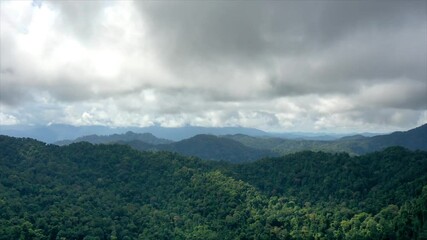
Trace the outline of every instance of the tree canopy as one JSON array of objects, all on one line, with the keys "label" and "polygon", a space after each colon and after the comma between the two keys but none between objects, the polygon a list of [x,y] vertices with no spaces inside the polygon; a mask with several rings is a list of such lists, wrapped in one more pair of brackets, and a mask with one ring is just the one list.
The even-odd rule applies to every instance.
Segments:
[{"label": "tree canopy", "polygon": [[427,153],[422,151],[410,151],[400,147],[389,148],[383,151],[357,157],[347,155],[318,152],[302,152],[276,158],[267,158],[251,163],[242,164],[208,161],[167,152],[140,152],[123,145],[94,145],[82,142],[61,147],[32,140],[0,136],[0,239],[425,239],[427,235]]}]

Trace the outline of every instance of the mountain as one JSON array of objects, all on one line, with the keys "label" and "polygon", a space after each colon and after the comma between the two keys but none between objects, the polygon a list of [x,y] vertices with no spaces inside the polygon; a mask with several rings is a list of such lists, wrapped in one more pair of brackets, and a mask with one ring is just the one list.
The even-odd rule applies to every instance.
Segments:
[{"label": "mountain", "polygon": [[[123,134],[130,131],[137,133],[150,133],[160,138],[177,141],[192,137],[196,135],[203,134],[217,135],[234,134],[240,133],[253,136],[259,136],[268,135],[268,133],[257,129],[238,127],[204,127],[188,126],[171,128],[158,126],[140,127],[121,127],[93,126],[75,126],[60,124],[52,124],[47,126],[39,125],[32,126],[20,125],[0,125],[0,134],[17,137],[28,137],[37,139],[44,142],[51,143],[57,142],[65,140],[74,139],[84,136],[91,135],[102,135]],[[70,142],[66,141],[62,144],[67,144]]]},{"label": "mountain", "polygon": [[368,137],[361,135],[348,136],[332,141],[284,139],[275,137],[261,136],[250,136],[242,134],[230,134],[217,136],[204,134],[197,135],[190,138],[175,142],[169,140],[158,138],[150,133],[139,134],[131,132],[123,134],[116,134],[105,136],[90,135],[78,138],[72,141],[65,141],[57,142],[58,145],[63,145],[75,142],[85,141],[96,144],[103,143],[116,143],[129,145],[135,149],[142,151],[167,151],[176,152],[188,156],[196,156],[204,159],[215,160],[222,160],[236,163],[253,161],[261,158],[277,156],[306,150],[332,152],[346,152],[353,155],[359,155],[384,149],[393,146],[402,146],[412,150],[427,150],[427,145],[426,134],[427,124],[405,132],[396,132],[391,134]]},{"label": "mountain", "polygon": [[74,140],[56,142],[57,145],[66,145],[79,142],[88,142],[94,144],[121,144],[130,146],[135,149],[141,151],[165,151],[176,152],[188,156],[194,156],[209,160],[214,160],[219,161],[221,160],[235,163],[253,161],[265,157],[279,156],[277,154],[268,150],[257,149],[246,146],[239,142],[227,138],[223,138],[212,135],[201,134],[188,139],[185,139],[177,142],[173,142],[169,140],[157,138],[150,133],[138,134],[132,132],[128,132],[125,134],[116,134],[105,136],[91,135],[78,138]]},{"label": "mountain", "polygon": [[346,152],[354,155],[358,155],[381,150],[393,146],[401,146],[413,150],[423,150],[427,151],[427,123],[421,126],[404,132],[396,132],[389,134],[368,137],[361,135],[346,136],[336,140],[330,141],[308,140],[300,140],[262,137],[257,137],[241,135],[225,135],[224,137],[237,141],[249,147],[268,150],[281,154],[287,154],[307,150],[333,152]]},{"label": "mountain", "polygon": [[366,139],[367,137],[363,135],[359,134],[355,134],[357,135],[345,136],[340,138],[339,140],[343,141],[344,139],[344,141],[347,140],[359,140]]},{"label": "mountain", "polygon": [[268,135],[268,133],[257,129],[252,128],[236,127],[200,127],[194,126],[174,127],[168,128],[157,126],[151,126],[149,127],[141,128],[139,131],[149,132],[153,134],[158,137],[169,139],[176,141],[180,141],[181,140],[190,138],[199,135],[203,134],[210,135],[216,135],[237,134],[239,133],[252,136],[261,136]]},{"label": "mountain", "polygon": [[411,150],[422,150],[427,151],[427,124],[418,127],[407,131],[401,132],[394,132],[390,134],[373,136],[374,137],[370,137],[351,139],[341,139],[337,141],[332,143],[326,147],[331,147],[335,149],[341,149],[348,152],[358,154],[363,154],[367,153],[381,150],[391,146],[401,146],[407,148]]},{"label": "mountain", "polygon": [[277,156],[278,155],[268,150],[264,150],[248,147],[236,141],[211,135],[198,135],[191,138],[165,145],[159,146],[159,149],[175,152],[188,156],[196,156],[204,159],[213,160],[224,160],[230,162],[236,163],[253,161],[265,157]]},{"label": "mountain", "polygon": [[380,135],[369,138],[368,141],[374,148],[379,149],[394,145],[398,146],[402,146],[409,149],[414,150],[427,150],[427,124],[418,127],[407,131],[401,132],[394,132],[390,134],[386,135]]},{"label": "mountain", "polygon": [[268,137],[258,137],[250,136],[242,134],[236,134],[232,135],[224,135],[220,137],[225,138],[233,140],[241,143],[245,145],[246,146],[257,149],[273,149],[277,146],[285,142],[286,142],[286,140],[282,138]]},{"label": "mountain", "polygon": [[[162,148],[141,145],[138,149],[154,149],[176,151],[188,155],[194,155],[217,160],[220,155],[219,150],[227,152],[220,157],[227,156],[228,159],[243,161],[242,159],[252,159],[262,156],[272,156],[271,152],[281,155],[306,150],[333,152],[347,152],[354,155],[358,155],[380,150],[392,146],[402,146],[412,150],[427,150],[427,123],[422,126],[405,132],[396,132],[389,134],[369,137],[364,135],[345,136],[334,140],[315,140],[278,138],[275,134],[249,128],[209,128],[188,126],[179,128],[166,128],[155,126],[140,128],[113,128],[98,126],[87,126],[77,127],[66,125],[37,126],[31,127],[19,126],[0,126],[0,134],[21,137],[32,137],[50,143],[55,142],[60,145],[69,144],[74,141],[57,141],[61,139],[76,139],[76,141],[88,141],[94,143],[141,141],[151,144],[172,144],[169,139],[180,141],[199,135],[215,135],[223,139],[227,139],[236,141],[252,149],[246,149],[252,154],[244,154],[242,146],[234,146],[237,152],[234,157],[234,152],[223,145],[227,144],[216,143],[216,149],[211,149],[208,157],[207,151],[197,151],[196,148],[209,149],[196,141],[188,143],[185,142]],[[321,135],[312,135],[304,137],[327,138]],[[203,142],[212,141],[208,139],[199,138]],[[107,137],[98,135],[111,135]],[[336,138],[340,135],[332,135]],[[222,140],[216,139],[217,143]]]},{"label": "mountain", "polygon": [[194,126],[172,127],[162,127],[157,125],[146,127],[119,127],[97,126],[75,126],[63,124],[52,124],[48,125],[36,125],[32,126],[24,125],[0,125],[0,134],[17,137],[28,137],[37,139],[44,142],[51,143],[59,142],[61,144],[69,144],[71,139],[75,139],[81,137],[91,135],[99,135],[101,136],[117,134],[123,134],[130,131],[136,133],[150,133],[160,138],[176,141],[178,141],[202,134],[214,135],[218,136],[223,135],[231,135],[240,134],[257,137],[267,137],[291,139],[306,140],[335,140],[344,136],[343,134],[313,133],[301,133],[297,132],[281,133],[267,132],[252,128],[236,127],[200,127]]},{"label": "mountain", "polygon": [[85,142],[74,143],[66,146],[51,145],[31,139],[0,136],[0,239],[215,239],[424,239],[427,235],[427,151],[412,151],[399,147],[389,148],[383,151],[356,157],[341,153],[337,154],[307,151],[276,158],[269,158],[245,164],[229,164],[225,162],[205,161],[200,159],[167,152],[140,152],[119,144],[95,145]]},{"label": "mountain", "polygon": [[349,134],[344,134],[324,133],[320,133],[300,132],[287,132],[285,133],[273,133],[269,134],[269,136],[274,137],[287,139],[296,140],[310,140],[329,141],[336,140],[340,138],[348,135]]},{"label": "mountain", "polygon": [[119,142],[141,141],[146,143],[155,145],[160,144],[167,144],[173,142],[170,140],[155,137],[152,133],[136,133],[129,131],[124,134],[117,134],[109,135],[105,136],[91,135],[80,137],[74,140],[68,140],[56,142],[55,144],[60,145],[65,145],[77,142],[81,142],[85,141],[94,144],[103,144]]},{"label": "mountain", "polygon": [[402,196],[410,196],[414,186],[419,191],[427,182],[427,152],[411,152],[407,149],[400,147],[390,147],[380,152],[376,152],[357,157],[352,157],[345,153],[339,153],[335,154],[320,152],[304,151],[276,158],[266,158],[255,162],[232,166],[235,168],[233,177],[245,181],[267,193],[276,195],[297,196],[303,205],[305,201],[315,202],[319,201],[340,202],[346,200],[348,205],[358,208],[362,207],[366,211],[372,212],[379,211],[376,207],[393,199],[393,203],[399,205],[404,203]]}]

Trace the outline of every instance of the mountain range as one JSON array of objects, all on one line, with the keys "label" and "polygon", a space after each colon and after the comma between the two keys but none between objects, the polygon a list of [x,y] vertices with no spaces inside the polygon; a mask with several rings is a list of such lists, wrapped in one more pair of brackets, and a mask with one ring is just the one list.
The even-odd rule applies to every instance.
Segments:
[{"label": "mountain range", "polygon": [[222,160],[237,163],[242,162],[253,161],[263,157],[276,156],[279,155],[269,150],[258,149],[249,147],[237,141],[230,139],[218,137],[214,135],[201,134],[190,138],[175,142],[169,140],[158,138],[150,133],[145,133],[139,134],[131,132],[128,132],[124,134],[116,134],[104,136],[92,135],[81,137],[71,141],[61,141],[54,143],[58,145],[66,145],[79,142],[88,142],[94,144],[119,144],[128,145],[140,151],[163,151],[176,152],[188,156],[195,156],[209,160]]},{"label": "mountain range", "polygon": [[217,136],[204,134],[197,135],[193,137],[175,142],[165,139],[156,137],[150,133],[139,134],[131,132],[103,136],[91,135],[78,138],[72,141],[61,141],[55,143],[61,145],[85,141],[94,144],[108,144],[115,143],[128,145],[140,151],[167,151],[176,152],[188,156],[196,156],[204,159],[215,160],[222,160],[236,163],[253,161],[261,158],[268,157],[278,156],[306,150],[332,152],[346,152],[352,155],[359,155],[384,149],[391,146],[401,146],[413,150],[427,150],[427,124],[421,126],[405,132],[395,132],[390,134],[368,137],[361,135],[347,136],[333,141],[305,140],[285,139],[276,137],[260,136],[252,136],[241,134],[231,134]]},{"label": "mountain range", "polygon": [[281,154],[286,154],[306,150],[333,152],[346,152],[353,155],[358,155],[381,150],[391,146],[401,146],[413,150],[427,150],[427,124],[418,127],[404,132],[394,132],[390,134],[380,135],[369,137],[361,135],[347,136],[336,140],[330,141],[302,140],[294,140],[278,138],[266,138],[254,137],[240,134],[234,135],[227,135],[223,137],[232,139],[241,143],[247,146],[259,149],[268,150]]},{"label": "mountain range", "polygon": [[[119,127],[97,126],[75,126],[63,124],[51,124],[49,125],[0,125],[0,134],[17,137],[27,137],[36,139],[47,143],[51,143],[66,140],[70,140],[89,135],[102,135],[123,134],[130,131],[137,133],[150,133],[160,138],[166,139],[174,141],[178,141],[202,134],[217,135],[215,136],[225,135],[242,134],[250,136],[259,137],[265,136],[270,137],[276,137],[290,139],[319,140],[335,140],[350,134],[317,133],[301,132],[290,132],[282,133],[268,132],[253,128],[235,127],[204,127],[194,126],[172,127],[164,127],[157,125],[146,127]],[[363,133],[364,136],[371,136],[377,134],[369,133]]]},{"label": "mountain range", "polygon": [[252,136],[259,136],[268,135],[268,133],[254,128],[232,127],[199,127],[195,126],[173,127],[162,127],[157,125],[146,127],[119,127],[97,126],[76,126],[61,124],[52,124],[50,125],[36,125],[32,126],[22,125],[0,125],[0,134],[17,137],[27,137],[36,139],[47,143],[51,143],[66,140],[74,139],[85,136],[92,135],[102,135],[123,134],[130,131],[137,133],[150,133],[158,137],[175,141],[177,141],[192,137],[199,134],[223,135],[228,134],[235,134],[240,133]]},{"label": "mountain range", "polygon": [[159,138],[155,137],[152,133],[136,133],[129,131],[123,134],[115,134],[104,136],[94,135],[96,134],[79,137],[74,140],[64,140],[55,142],[55,144],[60,145],[66,145],[77,142],[89,142],[93,144],[105,144],[118,142],[122,142],[141,141],[145,143],[156,145],[159,144],[166,144],[174,142],[167,139]]}]

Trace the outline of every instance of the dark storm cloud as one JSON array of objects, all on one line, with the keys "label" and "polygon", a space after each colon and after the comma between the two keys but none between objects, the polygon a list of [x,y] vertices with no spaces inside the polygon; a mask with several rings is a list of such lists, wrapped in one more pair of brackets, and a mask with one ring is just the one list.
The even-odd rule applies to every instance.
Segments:
[{"label": "dark storm cloud", "polygon": [[390,29],[398,29],[403,26],[415,23],[425,24],[425,2],[417,1],[408,2],[400,1],[385,2],[381,1],[370,2],[366,1],[258,1],[247,2],[235,1],[228,3],[215,1],[201,2],[141,2],[139,4],[147,21],[151,26],[153,37],[157,37],[162,47],[179,57],[189,56],[203,59],[236,57],[240,60],[251,61],[256,61],[263,57],[312,51],[329,47],[345,36],[361,29],[380,31]]},{"label": "dark storm cloud", "polygon": [[[151,33],[163,57],[174,71],[181,72],[186,68],[219,68],[223,65],[230,65],[238,69],[257,69],[269,73],[270,77],[265,83],[271,85],[272,92],[279,95],[294,95],[314,93],[349,92],[360,87],[361,82],[373,83],[404,77],[422,82],[427,78],[426,69],[426,3],[419,1],[406,2],[400,1],[387,2],[383,1],[370,2],[366,1],[290,1],[244,2],[236,1],[229,3],[211,1],[213,2],[181,2],[177,3],[163,2],[139,2],[144,15],[151,27]],[[318,60],[320,67],[310,66],[310,59]],[[252,84],[246,82],[242,79],[242,84]]]},{"label": "dark storm cloud", "polygon": [[245,58],[251,59],[266,50],[263,46],[265,41],[260,33],[264,19],[255,17],[257,13],[260,9],[257,9],[258,3],[252,2],[243,5],[235,2],[224,4],[220,2],[210,1],[208,2],[138,2],[148,23],[151,27],[151,32],[157,43],[162,47],[160,50],[177,60],[180,58],[191,61],[193,57],[196,63],[201,60],[200,64],[221,58],[237,57],[238,59]]},{"label": "dark storm cloud", "polygon": [[8,85],[1,83],[0,84],[0,103],[6,104],[9,105],[16,105],[23,102],[24,101],[28,100],[28,97],[24,90],[20,87],[15,85]]}]

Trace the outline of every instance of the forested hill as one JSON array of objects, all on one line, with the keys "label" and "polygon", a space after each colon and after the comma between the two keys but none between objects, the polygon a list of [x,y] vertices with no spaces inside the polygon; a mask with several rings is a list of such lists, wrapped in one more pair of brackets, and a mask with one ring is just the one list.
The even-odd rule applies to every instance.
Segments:
[{"label": "forested hill", "polygon": [[276,158],[270,158],[246,164],[229,164],[225,162],[206,161],[167,152],[140,152],[123,145],[94,145],[82,142],[61,147],[32,140],[0,136],[0,239],[425,239],[427,235],[427,153],[422,151],[411,151],[398,147],[358,157],[352,157],[346,154],[303,152]]},{"label": "forested hill", "polygon": [[239,134],[233,135],[225,135],[224,138],[228,138],[240,142],[246,146],[259,149],[268,150],[281,154],[287,154],[307,150],[333,152],[346,152],[355,155],[365,154],[376,151],[380,151],[388,147],[399,146],[407,148],[411,150],[422,150],[427,151],[427,123],[421,126],[404,132],[394,132],[390,134],[381,135],[370,137],[366,137],[359,135],[344,137],[340,139],[331,141],[305,140],[294,140],[278,138],[256,137]]},{"label": "forested hill", "polygon": [[104,144],[120,142],[142,141],[143,142],[154,145],[161,144],[167,144],[173,142],[170,140],[155,137],[152,133],[136,133],[129,131],[124,134],[115,134],[104,136],[95,135],[91,135],[80,137],[74,140],[66,140],[55,142],[55,144],[60,145],[65,145],[78,142],[88,142],[94,144]]},{"label": "forested hill", "polygon": [[197,135],[197,136],[177,142],[166,145],[157,146],[158,149],[175,152],[189,156],[195,156],[209,160],[223,160],[234,163],[255,161],[256,160],[265,157],[274,156],[278,156],[278,154],[267,150],[262,150],[248,147],[236,141],[230,139],[222,138],[212,135]]},{"label": "forested hill", "polygon": [[389,134],[370,137],[365,137],[361,135],[349,136],[336,140],[328,141],[286,139],[266,136],[260,137],[249,136],[244,134],[226,135],[219,136],[203,134],[197,135],[190,138],[174,142],[166,139],[158,138],[150,133],[138,133],[128,132],[124,134],[116,134],[103,136],[93,135],[81,137],[71,141],[64,141],[56,142],[56,144],[61,145],[85,141],[95,144],[116,143],[129,145],[138,150],[145,151],[150,150],[155,151],[162,150],[176,152],[188,156],[194,156],[209,160],[222,160],[235,163],[245,162],[249,162],[266,157],[273,157],[308,150],[314,151],[337,152],[346,152],[353,155],[358,155],[382,150],[388,147],[395,146],[402,146],[411,150],[423,150],[427,151],[427,124],[405,132],[396,132]]},{"label": "forested hill", "polygon": [[414,149],[418,149],[427,151],[427,124],[418,127],[407,131],[401,132],[396,132],[386,135],[380,135],[372,137],[367,139],[367,144],[369,144],[372,148],[379,149],[389,146],[402,146],[406,148],[414,150]]},{"label": "forested hill", "polygon": [[117,134],[106,136],[102,136],[92,135],[79,138],[73,141],[65,141],[57,142],[58,145],[64,145],[77,142],[83,142],[83,141],[95,144],[104,143],[114,144],[115,143],[128,145],[137,150],[144,151],[165,151],[176,152],[188,156],[194,156],[208,160],[225,161],[236,163],[253,161],[265,157],[279,156],[279,154],[269,150],[257,149],[246,146],[239,142],[226,138],[222,138],[212,135],[202,134],[176,142],[169,141],[165,139],[156,138],[155,136],[149,133],[139,134],[129,132],[125,134]]}]

